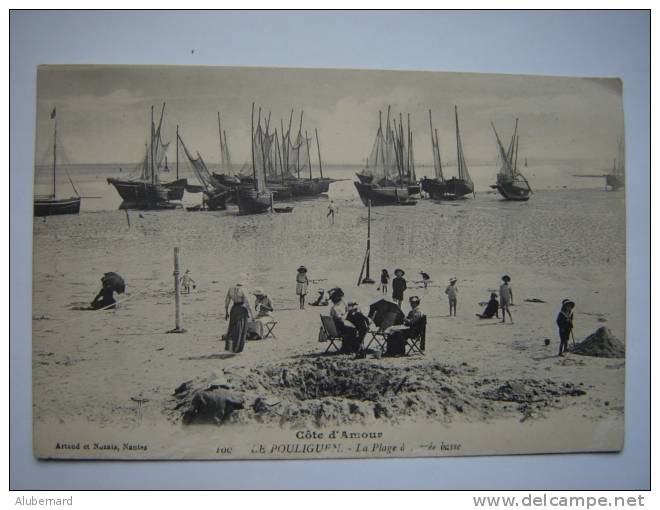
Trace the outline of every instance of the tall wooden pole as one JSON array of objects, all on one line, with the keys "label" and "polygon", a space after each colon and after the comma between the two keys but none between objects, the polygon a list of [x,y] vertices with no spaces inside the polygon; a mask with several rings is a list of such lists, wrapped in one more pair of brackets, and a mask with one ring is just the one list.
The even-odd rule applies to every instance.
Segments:
[{"label": "tall wooden pole", "polygon": [[[251,151],[252,159],[253,177],[255,181],[255,185],[256,183],[256,169],[255,165],[254,142],[254,102],[252,103],[251,124]],[[238,191],[238,186],[237,189]]]},{"label": "tall wooden pole", "polygon": [[151,161],[150,164],[151,182],[153,185],[155,180],[154,167],[154,156],[153,145],[154,133],[153,110],[153,104],[151,107],[151,125],[150,130],[151,134],[150,139],[150,157]]},{"label": "tall wooden pole", "polygon": [[176,130],[176,178],[178,181],[179,177],[179,126],[177,123]]},{"label": "tall wooden pole", "polygon": [[374,283],[374,280],[370,278],[370,233],[371,211],[371,201],[369,198],[368,203],[368,226],[367,241],[366,264],[366,273],[364,278],[361,282],[365,284]]},{"label": "tall wooden pole", "polygon": [[309,166],[309,176],[310,182],[312,179],[312,169],[310,153],[309,148],[309,140],[308,135],[306,130],[305,133],[305,137],[307,153]]},{"label": "tall wooden pole", "polygon": [[186,331],[181,325],[181,314],[180,291],[180,281],[179,277],[180,273],[179,262],[179,247],[174,247],[174,272],[173,272],[175,291],[175,328],[168,333],[183,333]]}]

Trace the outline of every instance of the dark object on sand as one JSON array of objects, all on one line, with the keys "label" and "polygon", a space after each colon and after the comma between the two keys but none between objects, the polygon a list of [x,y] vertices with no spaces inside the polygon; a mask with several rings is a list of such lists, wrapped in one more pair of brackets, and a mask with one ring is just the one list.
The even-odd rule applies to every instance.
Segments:
[{"label": "dark object on sand", "polygon": [[183,413],[182,420],[184,424],[201,423],[222,424],[230,415],[235,410],[244,409],[244,402],[229,395],[227,392],[215,390],[216,391],[200,391],[195,394],[188,409]]},{"label": "dark object on sand", "polygon": [[125,293],[125,284],[124,280],[118,273],[112,272],[108,272],[104,274],[101,280],[104,287],[109,287],[114,291],[120,294]]},{"label": "dark object on sand", "polygon": [[533,298],[529,299],[524,299],[525,302],[538,303],[546,303],[546,302],[540,299],[536,298]]},{"label": "dark object on sand", "polygon": [[277,213],[289,213],[293,212],[293,207],[287,206],[289,207],[274,207],[273,210]]},{"label": "dark object on sand", "polygon": [[608,358],[625,358],[625,345],[618,338],[617,339],[607,327],[600,327],[597,331],[590,335],[583,341],[577,344],[573,349],[573,353],[581,355]]},{"label": "dark object on sand", "polygon": [[368,316],[376,326],[380,328],[383,323],[389,316],[393,316],[393,321],[389,322],[390,325],[399,325],[403,324],[405,316],[397,304],[385,299],[381,299],[370,305]]},{"label": "dark object on sand", "polygon": [[549,338],[545,338],[544,341],[544,345],[546,346],[550,345],[551,340]]}]

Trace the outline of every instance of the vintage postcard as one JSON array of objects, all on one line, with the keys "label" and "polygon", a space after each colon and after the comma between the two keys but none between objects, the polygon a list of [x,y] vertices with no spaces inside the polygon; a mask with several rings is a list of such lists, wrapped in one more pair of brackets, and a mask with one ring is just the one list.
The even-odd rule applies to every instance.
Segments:
[{"label": "vintage postcard", "polygon": [[623,448],[626,323],[626,235],[624,118],[620,79],[357,70],[63,65],[38,68],[33,239],[32,363],[34,455],[52,459],[274,459],[443,456],[613,451]]}]

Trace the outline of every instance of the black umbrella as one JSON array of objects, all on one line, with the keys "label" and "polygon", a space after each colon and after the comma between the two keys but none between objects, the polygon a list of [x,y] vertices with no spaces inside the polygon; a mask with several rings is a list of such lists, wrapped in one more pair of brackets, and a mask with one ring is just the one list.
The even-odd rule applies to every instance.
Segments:
[{"label": "black umbrella", "polygon": [[116,292],[120,294],[125,292],[125,284],[124,279],[117,273],[113,272],[105,273],[101,280],[104,287],[108,287],[113,289]]},{"label": "black umbrella", "polygon": [[370,305],[369,312],[369,317],[376,326],[380,328],[382,324],[386,322],[389,325],[398,325],[403,324],[405,316],[397,304],[385,299],[380,299],[380,300]]}]

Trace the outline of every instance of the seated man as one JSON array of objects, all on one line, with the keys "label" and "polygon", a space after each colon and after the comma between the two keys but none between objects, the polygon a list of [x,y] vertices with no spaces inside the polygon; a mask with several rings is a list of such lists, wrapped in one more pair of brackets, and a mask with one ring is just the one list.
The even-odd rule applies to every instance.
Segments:
[{"label": "seated man", "polygon": [[258,288],[252,293],[255,297],[255,306],[254,304],[255,315],[253,319],[248,321],[248,336],[252,339],[260,339],[264,338],[265,332],[264,334],[265,323],[273,321],[273,317],[271,314],[273,307],[271,300],[262,289]]},{"label": "seated man", "polygon": [[489,302],[488,303],[482,314],[477,314],[475,315],[481,319],[489,319],[495,316],[499,319],[499,303],[497,299],[497,293],[491,293]]},{"label": "seated man", "polygon": [[[413,338],[420,333],[420,328],[424,325],[426,317],[419,307],[420,299],[418,296],[411,296],[409,300],[411,309],[404,321],[405,328],[400,329],[396,326],[392,327],[392,331],[386,338],[387,348],[385,354],[388,356],[405,355],[406,338]],[[421,350],[425,349],[424,341],[420,346]]]},{"label": "seated man", "polygon": [[364,339],[369,329],[370,320],[362,313],[357,302],[348,302],[348,311],[345,320],[354,325],[358,335],[358,341],[360,348],[362,348]]}]

